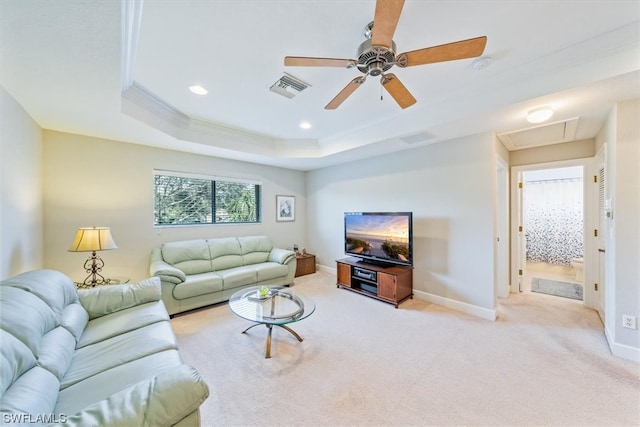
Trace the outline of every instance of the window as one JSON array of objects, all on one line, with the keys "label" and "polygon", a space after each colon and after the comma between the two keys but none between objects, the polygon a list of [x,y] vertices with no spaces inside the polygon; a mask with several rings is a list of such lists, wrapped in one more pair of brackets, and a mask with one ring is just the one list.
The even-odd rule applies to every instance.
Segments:
[{"label": "window", "polygon": [[191,175],[172,172],[154,171],[154,226],[230,223],[260,223],[261,215],[260,199],[261,189],[261,183],[254,181],[196,175]]}]

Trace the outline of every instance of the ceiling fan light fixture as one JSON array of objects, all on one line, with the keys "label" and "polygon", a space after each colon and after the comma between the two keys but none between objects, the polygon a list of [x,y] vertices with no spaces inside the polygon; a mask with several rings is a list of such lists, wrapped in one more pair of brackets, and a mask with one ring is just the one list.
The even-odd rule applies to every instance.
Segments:
[{"label": "ceiling fan light fixture", "polygon": [[541,123],[545,122],[551,118],[554,112],[551,107],[545,106],[546,107],[541,107],[530,110],[527,115],[527,121],[534,124]]},{"label": "ceiling fan light fixture", "polygon": [[189,87],[189,90],[193,93],[197,95],[206,95],[208,92],[209,91],[205,88],[199,85],[193,85]]}]

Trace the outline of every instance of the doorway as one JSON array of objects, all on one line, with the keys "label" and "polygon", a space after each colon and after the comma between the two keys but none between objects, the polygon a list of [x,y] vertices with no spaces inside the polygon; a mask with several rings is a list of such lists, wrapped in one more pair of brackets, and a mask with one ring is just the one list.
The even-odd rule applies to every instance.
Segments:
[{"label": "doorway", "polygon": [[560,168],[542,169],[523,172],[523,181],[522,201],[525,250],[525,265],[521,291],[542,293],[553,296],[583,301],[584,269],[584,208],[583,185],[584,169],[581,165]]},{"label": "doorway", "polygon": [[[591,177],[595,169],[594,159],[578,159],[574,160],[511,167],[511,240],[513,244],[511,250],[511,293],[531,292],[531,279],[535,277],[542,279],[550,279],[580,286],[583,295],[581,300],[574,301],[595,309],[597,295],[591,285],[593,281],[591,263],[598,261],[594,254],[595,246],[590,232],[597,227],[597,195],[593,190],[593,186],[586,177]],[[525,206],[524,197],[525,179],[532,181],[548,181],[577,180],[579,177],[579,181],[567,185],[577,187],[576,196],[581,198],[582,211],[576,224],[579,230],[568,236],[559,236],[562,240],[548,243],[555,246],[556,251],[545,251],[541,254],[535,252],[539,247],[543,247],[548,232],[542,233],[542,240],[535,241],[536,235],[528,234],[525,228]],[[544,176],[557,169],[565,175]],[[579,244],[567,244],[567,239],[580,240]],[[539,229],[536,236],[540,236]],[[582,258],[581,265],[578,258]],[[571,301],[570,297],[565,300]]]}]

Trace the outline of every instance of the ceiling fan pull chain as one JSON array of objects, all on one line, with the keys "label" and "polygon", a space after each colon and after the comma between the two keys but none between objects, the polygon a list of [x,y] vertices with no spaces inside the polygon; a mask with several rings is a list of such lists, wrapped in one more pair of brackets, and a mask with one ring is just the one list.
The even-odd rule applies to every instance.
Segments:
[{"label": "ceiling fan pull chain", "polygon": [[382,85],[380,85],[380,100],[383,101],[383,94]]}]

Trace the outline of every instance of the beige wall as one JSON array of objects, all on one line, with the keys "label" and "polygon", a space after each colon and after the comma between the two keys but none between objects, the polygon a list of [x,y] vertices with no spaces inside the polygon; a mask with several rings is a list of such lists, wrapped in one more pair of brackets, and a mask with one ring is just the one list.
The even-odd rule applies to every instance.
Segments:
[{"label": "beige wall", "polygon": [[640,142],[640,98],[617,104],[597,138],[598,147],[606,146],[606,174],[605,185],[613,210],[613,217],[606,221],[606,243],[605,328],[614,353],[640,362],[640,331],[622,327],[622,315],[640,316]]},{"label": "beige wall", "polygon": [[0,87],[0,107],[2,124],[0,128],[0,280],[28,270],[41,268],[43,263],[42,193],[42,130],[4,88]]},{"label": "beige wall", "polygon": [[[124,276],[136,281],[148,276],[148,260],[151,249],[167,241],[241,235],[267,234],[280,247],[306,246],[306,217],[305,176],[303,172],[155,148],[132,144],[46,130],[44,134],[44,227],[44,267],[58,269],[76,280],[84,278],[82,266],[89,254],[67,252],[78,227],[89,226],[109,226],[119,249],[100,253],[106,264],[104,272],[106,276]],[[247,225],[208,225],[155,228],[153,224],[153,169],[262,180],[262,223]],[[296,220],[292,222],[275,222],[275,195],[291,195],[296,197]]]},{"label": "beige wall", "polygon": [[531,148],[529,149],[517,150],[510,152],[510,166],[519,166],[535,164],[568,160],[593,157],[596,153],[596,144],[594,139],[583,140],[559,144]]},{"label": "beige wall", "polygon": [[413,211],[414,257],[414,290],[418,296],[428,300],[486,318],[491,318],[495,313],[494,266],[494,217],[495,160],[496,148],[493,134],[485,133],[313,171],[309,172],[307,189],[309,237],[319,256],[318,263],[335,270],[335,259],[344,257],[344,235],[343,214],[349,211]]}]

